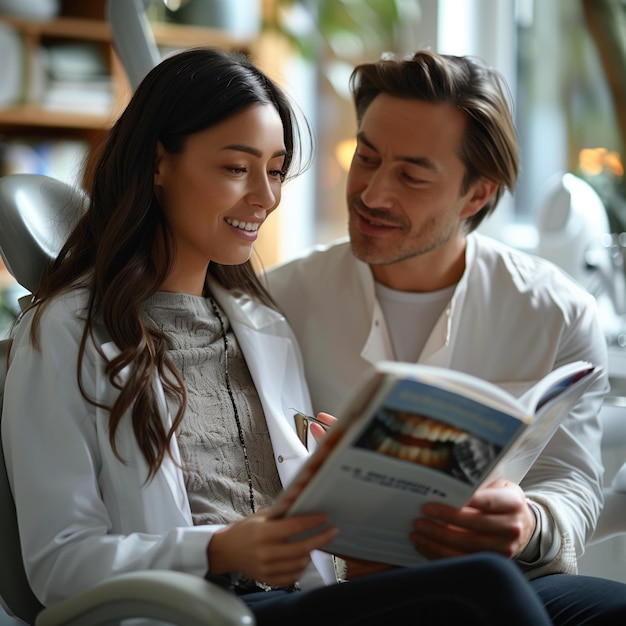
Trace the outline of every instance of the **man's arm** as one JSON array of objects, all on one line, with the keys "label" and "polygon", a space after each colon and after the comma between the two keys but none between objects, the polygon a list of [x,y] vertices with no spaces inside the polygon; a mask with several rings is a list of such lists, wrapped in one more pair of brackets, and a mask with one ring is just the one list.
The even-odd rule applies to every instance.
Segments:
[{"label": "man's arm", "polygon": [[565,419],[519,487],[512,484],[501,484],[478,490],[467,506],[458,510],[444,506],[428,506],[423,510],[427,518],[416,522],[414,539],[418,550],[432,559],[484,549],[495,551],[517,559],[530,578],[556,572],[576,573],[576,558],[583,553],[585,543],[593,532],[602,504],[602,466],[600,448],[601,432],[598,415],[608,388],[608,364],[605,339],[595,314],[595,307],[591,305],[564,333],[560,344],[559,361],[554,366],[579,359],[589,360],[601,366],[605,371]]}]

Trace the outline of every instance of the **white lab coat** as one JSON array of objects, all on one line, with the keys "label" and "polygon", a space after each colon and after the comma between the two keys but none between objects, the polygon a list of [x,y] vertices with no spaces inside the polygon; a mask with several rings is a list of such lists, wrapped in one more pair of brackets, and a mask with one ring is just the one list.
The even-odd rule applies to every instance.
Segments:
[{"label": "white lab coat", "polygon": [[[608,387],[606,343],[598,320],[595,300],[553,264],[510,248],[477,233],[467,237],[466,269],[449,303],[432,330],[418,362],[466,372],[493,382],[518,396],[557,366],[582,358],[605,368],[605,373],[569,414],[522,484],[526,494],[553,518],[561,537],[560,551],[527,572],[532,577],[555,571],[576,572],[576,556],[582,554],[585,542],[593,531],[602,503],[602,468],[600,450],[601,431],[597,415]],[[395,358],[383,313],[375,296],[373,276],[367,265],[355,259],[346,240],[327,247],[320,246],[299,258],[272,269],[266,276],[269,289],[294,330],[301,347],[314,410],[338,413],[348,393],[373,362]]]},{"label": "white lab coat", "polygon": [[[29,337],[32,315],[28,314],[20,323],[11,352],[3,409],[2,436],[8,472],[15,498],[25,567],[33,591],[44,605],[51,605],[120,572],[144,569],[173,569],[203,576],[207,569],[206,549],[212,535],[220,526],[193,526],[181,470],[167,455],[154,479],[146,483],[147,467],[138,449],[128,420],[122,422],[116,436],[123,463],[114,456],[108,438],[107,411],[87,403],[81,395],[76,382],[77,351],[83,326],[75,314],[84,304],[84,293],[74,291],[59,298],[44,311],[40,329],[41,353],[32,346]],[[261,399],[281,481],[286,485],[308,454],[295,432],[290,406],[309,411],[310,401],[302,372],[301,359],[289,327],[281,315],[243,295],[234,295],[213,284],[211,290],[230,320]],[[85,391],[99,403],[110,406],[116,394],[104,371],[105,363],[94,345],[88,342],[82,369]],[[304,586],[314,586],[336,580],[331,556],[314,552],[315,568],[309,568]],[[171,424],[161,387],[157,380],[165,422]],[[118,352],[114,344],[104,342],[101,347],[109,357]],[[172,448],[176,460],[180,460],[175,440]]]}]

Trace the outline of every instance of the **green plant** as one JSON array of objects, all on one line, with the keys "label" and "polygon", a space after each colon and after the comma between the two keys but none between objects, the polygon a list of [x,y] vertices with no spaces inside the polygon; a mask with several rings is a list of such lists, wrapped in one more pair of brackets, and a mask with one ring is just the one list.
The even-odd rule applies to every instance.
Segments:
[{"label": "green plant", "polygon": [[619,153],[602,148],[589,148],[581,151],[579,158],[579,175],[595,189],[604,204],[612,234],[626,232],[626,192],[624,178],[624,170]]},{"label": "green plant", "polygon": [[314,59],[325,53],[346,60],[393,48],[394,43],[406,3],[401,0],[275,0],[265,18],[263,29],[277,31],[288,38],[305,58]]}]

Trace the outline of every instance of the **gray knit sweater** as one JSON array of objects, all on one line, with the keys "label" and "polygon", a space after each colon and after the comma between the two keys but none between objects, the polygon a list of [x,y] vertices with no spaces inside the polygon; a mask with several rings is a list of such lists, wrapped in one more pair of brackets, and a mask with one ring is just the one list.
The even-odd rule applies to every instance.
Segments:
[{"label": "gray knit sweater", "polygon": [[[144,303],[144,316],[147,323],[167,334],[170,340],[168,356],[181,375],[186,387],[188,399],[184,417],[177,433],[177,439],[183,464],[185,483],[195,524],[214,523],[229,523],[251,513],[248,478],[233,407],[226,386],[224,344],[220,326],[209,299],[185,294],[158,292]],[[225,314],[220,310],[227,334],[229,348],[228,363],[230,382],[246,445],[253,483],[255,509],[260,509],[272,503],[282,488],[273,458],[271,443],[262,407],[246,363]],[[177,407],[169,406],[173,416]]]}]

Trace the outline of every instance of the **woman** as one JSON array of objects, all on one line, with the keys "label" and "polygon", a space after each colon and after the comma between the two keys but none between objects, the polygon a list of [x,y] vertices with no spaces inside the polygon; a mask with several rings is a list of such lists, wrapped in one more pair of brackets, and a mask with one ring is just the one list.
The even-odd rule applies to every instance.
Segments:
[{"label": "woman", "polygon": [[293,112],[281,90],[244,57],[215,50],[197,48],[170,57],[150,72],[105,140],[87,176],[90,203],[15,330],[6,388],[2,437],[19,519],[25,566],[34,592],[48,606],[122,571],[156,568],[182,570],[230,584],[255,613],[258,623],[376,624],[419,611],[420,623],[429,624],[462,614],[466,623],[548,624],[545,614],[514,565],[495,556],[479,556],[413,570],[394,570],[338,586],[331,557],[321,551],[336,531],[320,530],[304,541],[290,538],[324,523],[323,513],[269,520],[264,511],[308,454],[295,433],[290,407],[311,409],[297,348],[284,318],[276,311],[250,266],[249,258],[260,226],[279,203],[282,185],[297,154],[298,133]]}]

